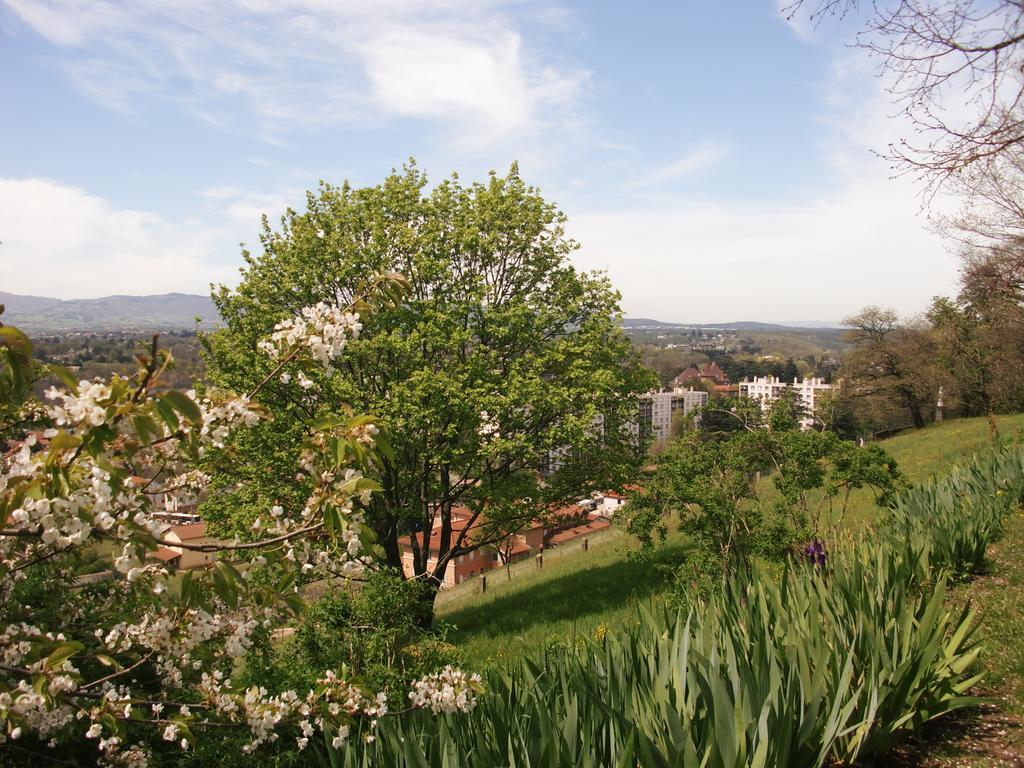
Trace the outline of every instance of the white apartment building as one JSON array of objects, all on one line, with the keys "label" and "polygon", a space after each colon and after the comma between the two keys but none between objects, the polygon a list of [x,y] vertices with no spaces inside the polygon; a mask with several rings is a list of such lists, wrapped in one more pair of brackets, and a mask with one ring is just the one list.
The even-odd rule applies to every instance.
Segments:
[{"label": "white apartment building", "polygon": [[[678,387],[670,390],[650,392],[640,395],[637,419],[627,425],[632,439],[637,442],[640,438],[651,438],[653,442],[670,439],[672,419],[676,413],[688,414],[696,408],[708,403],[709,393],[691,388],[685,389]],[[542,474],[549,475],[564,467],[568,456],[569,448],[550,449],[539,468]],[[600,413],[595,417],[594,426],[595,432],[600,433],[604,428],[604,417]]]},{"label": "white apartment building", "polygon": [[778,399],[784,390],[789,389],[796,390],[808,416],[800,420],[801,428],[805,430],[810,429],[814,422],[813,416],[817,403],[817,399],[821,393],[833,389],[833,385],[820,378],[801,379],[797,378],[791,383],[781,381],[778,377],[769,377],[765,376],[739,382],[739,396],[758,400],[765,409],[772,402]]},{"label": "white apartment building", "polygon": [[673,418],[678,412],[684,415],[708,403],[709,393],[691,388],[685,389],[676,387],[670,390],[646,393],[640,397],[638,426],[641,435],[649,436],[656,442],[669,439],[671,435],[671,427]]}]

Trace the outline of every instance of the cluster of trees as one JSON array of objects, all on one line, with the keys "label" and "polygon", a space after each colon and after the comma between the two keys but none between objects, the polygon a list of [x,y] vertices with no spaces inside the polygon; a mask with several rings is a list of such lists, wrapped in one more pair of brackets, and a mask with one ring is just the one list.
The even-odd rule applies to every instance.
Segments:
[{"label": "cluster of trees", "polygon": [[[223,747],[309,753],[328,763],[363,726],[367,735],[390,708],[450,713],[472,709],[480,679],[450,666],[456,655],[430,632],[434,596],[449,561],[476,548],[497,546],[525,522],[588,492],[633,480],[645,453],[627,428],[637,412],[637,396],[656,385],[622,332],[618,296],[602,275],[577,271],[567,261],[576,244],[563,233],[564,216],[512,172],[466,188],[454,178],[427,190],[427,177],[411,166],[366,190],[325,185],[309,195],[307,212],[288,211],[276,232],[266,223],[260,254],[248,254],[240,286],[214,295],[226,326],[202,338],[208,373],[194,394],[167,387],[173,358],[153,341],[133,375],[81,382],[56,363],[38,365],[25,335],[0,325],[0,439],[10,448],[0,459],[0,753],[57,758],[82,755],[111,765],[179,764],[183,750],[199,763],[232,764]],[[149,500],[164,493],[202,494],[202,514],[220,541],[176,546],[218,553],[214,568],[200,573],[176,574],[148,556],[167,543]],[[43,375],[59,383],[38,401],[31,390]],[[297,628],[293,644],[270,641],[280,626]],[[412,579],[403,577],[403,544],[412,553]],[[470,520],[456,524],[455,505],[468,509]],[[107,579],[81,581],[97,569],[110,571]],[[310,610],[302,596],[323,595]]]},{"label": "cluster of trees", "polygon": [[[340,659],[267,687],[257,648],[268,648],[274,628],[300,621],[305,607],[299,586],[316,580],[344,590],[347,579],[373,574],[372,538],[365,526],[365,507],[380,485],[369,478],[391,450],[371,416],[349,414],[303,420],[304,443],[294,466],[279,471],[308,473],[311,479],[301,502],[269,506],[246,539],[198,544],[165,540],[166,525],[153,515],[152,497],[203,490],[216,468],[249,460],[231,449],[232,435],[271,417],[256,401],[269,381],[300,381],[331,369],[372,310],[396,305],[404,293],[404,281],[394,275],[370,278],[347,305],[304,307],[299,317],[281,318],[259,347],[269,373],[244,395],[210,389],[202,396],[167,388],[161,380],[172,359],[154,343],[134,376],[80,382],[58,364],[37,365],[30,340],[15,328],[0,326],[0,437],[6,448],[0,460],[0,753],[17,764],[44,762],[138,766],[187,762],[231,764],[222,747],[237,746],[239,755],[273,744],[285,750],[338,751],[362,718],[375,722],[386,714],[389,694],[409,707],[468,712],[479,689],[479,678],[450,667],[405,682],[408,695],[367,688]],[[177,574],[149,555],[167,545],[219,554],[215,565],[204,572]],[[32,396],[32,384],[44,373],[59,381],[40,402]],[[393,640],[383,645],[398,648],[409,641],[408,629],[393,621]],[[369,671],[384,649],[365,647],[360,672]],[[299,657],[319,665],[323,660],[308,642]],[[353,615],[380,614],[380,610],[353,602]],[[386,584],[375,591],[387,603]]]},{"label": "cluster of trees", "polygon": [[749,359],[737,359],[730,356],[713,355],[712,359],[719,365],[734,382],[749,378],[769,376],[776,377],[783,381],[792,382],[795,378],[810,377],[819,377],[829,381],[835,372],[834,360],[826,356],[809,355],[799,359],[771,360],[765,361]]},{"label": "cluster of trees", "polygon": [[[964,203],[959,215],[935,217],[934,222],[958,248],[961,258],[961,286],[957,296],[937,298],[918,318],[900,319],[894,312],[871,306],[849,320],[854,349],[844,362],[845,420],[863,433],[924,424],[934,417],[941,387],[945,410],[962,415],[982,415],[1021,409],[1024,403],[1021,375],[1024,370],[1024,90],[1024,5],[1016,0],[945,0],[935,3],[890,0],[872,4],[856,43],[874,54],[880,73],[903,117],[913,126],[910,137],[879,151],[898,172],[918,176],[929,196],[941,191],[960,197]],[[829,15],[844,15],[861,7],[861,0],[794,0],[785,12],[808,15],[816,22]]]},{"label": "cluster of trees", "polygon": [[749,400],[722,400],[701,408],[699,429],[686,431],[658,456],[657,467],[645,488],[627,507],[628,529],[639,541],[643,551],[650,551],[656,538],[666,536],[670,520],[688,535],[693,546],[686,560],[677,567],[672,597],[683,603],[717,586],[721,575],[744,569],[756,558],[783,559],[810,544],[809,555],[820,558],[824,551],[822,541],[843,522],[853,490],[870,488],[879,507],[888,503],[906,484],[894,460],[879,445],[859,446],[831,431],[801,431],[800,420],[804,415],[802,403],[790,393],[775,401],[768,410]]},{"label": "cluster of trees", "polygon": [[[287,211],[277,232],[266,224],[260,253],[249,254],[241,284],[214,297],[227,326],[204,339],[209,380],[197,396],[166,387],[169,357],[153,347],[134,376],[80,382],[55,364],[46,368],[61,384],[41,404],[30,395],[38,373],[28,338],[0,326],[0,437],[5,441],[0,490],[0,751],[18,760],[92,761],[114,765],[179,764],[190,750],[199,762],[228,762],[223,745],[288,752],[307,749],[334,763],[352,731],[386,716],[389,700],[436,714],[471,710],[480,680],[453,668],[426,674],[423,660],[448,661],[447,649],[411,651],[425,638],[440,574],[453,558],[504,539],[527,519],[592,489],[630,480],[644,454],[629,435],[638,394],[654,386],[621,330],[617,295],[603,277],[573,270],[562,214],[512,172],[466,188],[453,178],[427,191],[427,179],[411,166],[369,189],[323,186],[307,198],[307,212]],[[930,140],[891,149],[893,159],[967,195],[968,213],[947,223],[963,246],[963,286],[958,297],[936,301],[920,324],[872,308],[858,316],[847,370],[850,398],[922,423],[940,384],[963,414],[1020,408],[1024,211],[1021,178],[1024,6],[1013,0],[985,4],[948,0],[935,6],[906,1],[878,4],[865,42],[896,75],[897,95]],[[800,432],[795,402],[784,398],[766,415],[756,406],[721,414],[739,427],[690,433],[663,453],[647,490],[634,504],[633,533],[650,543],[673,512],[692,536],[703,563],[729,571],[760,555],[784,554],[840,515],[851,490],[870,486],[883,503],[903,482],[893,462],[877,447],[859,448],[829,432]],[[177,576],[146,556],[167,543],[148,497],[180,490],[207,491],[203,513],[228,540],[212,546],[221,556],[209,572]],[[960,125],[947,120],[940,94],[965,87],[979,109]],[[271,631],[287,623],[300,629],[289,657],[271,643]],[[313,582],[329,585],[329,598],[308,613],[299,590]],[[410,541],[415,579],[401,581],[401,540]],[[469,525],[454,525],[456,504],[471,511]],[[109,580],[84,580],[99,564],[109,567]],[[856,5],[856,0],[824,0],[821,11]],[[369,579],[359,594],[346,592],[349,578]],[[758,474],[770,471],[773,494],[765,494]],[[818,561],[825,551],[816,540],[809,554]],[[554,455],[557,472],[541,474]]]},{"label": "cluster of trees", "polygon": [[978,416],[1024,410],[1024,188],[1024,156],[1015,147],[994,165],[1013,167],[992,175],[992,164],[967,170],[959,182],[969,194],[964,214],[943,220],[947,233],[959,243],[961,262],[960,290],[955,297],[937,297],[921,317],[901,320],[894,311],[870,306],[847,321],[852,348],[844,358],[841,375],[850,413],[863,432],[876,432],[906,426],[921,427],[935,417],[940,398],[946,415]]},{"label": "cluster of trees", "polygon": [[[33,339],[35,354],[41,363],[56,363],[64,366],[83,379],[108,378],[114,374],[129,376],[138,368],[138,357],[149,349],[153,336],[123,332],[85,332],[58,336],[44,335]],[[163,373],[165,386],[176,388],[188,388],[192,382],[204,377],[204,366],[198,337],[194,331],[168,331],[160,334],[159,346],[169,352],[173,360],[173,367]],[[44,388],[55,382],[50,380],[39,383]]]},{"label": "cluster of trees", "polygon": [[837,369],[836,361],[826,356],[809,355],[798,359],[791,357],[775,360],[762,360],[745,357],[739,357],[724,353],[710,352],[706,354],[681,353],[677,350],[644,345],[640,347],[641,361],[648,367],[657,372],[660,382],[665,386],[690,365],[701,367],[711,361],[719,365],[732,382],[737,382],[747,378],[774,376],[789,382],[798,377],[820,377],[829,382]]}]

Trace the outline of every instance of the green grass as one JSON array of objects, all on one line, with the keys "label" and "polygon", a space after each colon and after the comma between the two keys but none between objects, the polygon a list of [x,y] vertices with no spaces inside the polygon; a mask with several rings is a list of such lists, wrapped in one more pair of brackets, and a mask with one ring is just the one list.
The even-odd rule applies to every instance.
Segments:
[{"label": "green grass", "polygon": [[[935,475],[945,473],[954,464],[969,456],[990,442],[990,424],[986,417],[959,419],[931,425],[924,429],[905,433],[880,443],[895,458],[906,475],[913,481],[919,481]],[[1005,440],[1017,437],[1024,428],[1024,414],[995,417],[995,423],[1000,437]]]},{"label": "green grass", "polygon": [[[437,607],[437,623],[449,626],[449,638],[476,667],[521,656],[525,651],[557,642],[572,643],[573,638],[620,626],[634,614],[636,601],[657,593],[671,576],[664,567],[680,561],[686,549],[685,537],[674,531],[652,560],[638,561],[627,558],[627,552],[636,545],[623,531],[614,528],[591,537],[590,550],[584,553],[578,543],[546,552],[544,569],[538,570],[533,560],[513,565],[513,580],[508,581],[503,569],[490,572],[487,592],[481,595],[479,579],[473,579],[441,594]],[[893,455],[912,483],[945,471],[991,441],[987,419],[951,420],[919,431],[894,437],[881,444]],[[878,512],[869,490],[853,493],[845,523],[854,527],[872,521]],[[1012,438],[1024,425],[1024,414],[997,418],[997,428],[1003,438]],[[766,493],[772,492],[770,479],[762,480]]]},{"label": "green grass", "polygon": [[[991,443],[990,425],[987,417],[951,420],[919,430],[907,432],[878,443],[896,460],[900,469],[911,483],[917,483],[947,472],[957,463],[968,458],[984,446]],[[835,499],[831,516],[823,514],[822,523],[841,523],[846,529],[857,530],[875,520],[878,510],[871,489],[861,489],[851,493],[846,513],[840,520],[841,500]],[[994,417],[998,436],[1003,440],[1016,438],[1024,428],[1024,414]],[[758,487],[758,493],[762,500],[770,500],[775,493],[771,478],[765,476]],[[820,496],[810,493],[810,501],[812,508]]]},{"label": "green grass", "polygon": [[450,626],[448,639],[480,667],[517,658],[530,650],[556,643],[573,643],[576,637],[590,636],[621,624],[635,614],[637,603],[656,593],[670,576],[665,567],[681,561],[686,547],[684,536],[673,532],[652,558],[641,561],[628,558],[626,552],[636,546],[622,530],[612,529],[591,537],[590,549],[585,552],[576,544],[546,552],[544,568],[539,570],[532,560],[514,566],[512,581],[507,580],[504,570],[497,570],[488,575],[488,592],[480,595],[478,578],[465,583],[460,594],[442,594],[437,609],[437,622]]},{"label": "green grass", "polygon": [[1019,716],[1024,716],[1024,512],[1019,511],[1007,521],[1003,538],[989,549],[990,567],[988,574],[970,583],[957,597],[962,602],[969,602],[980,607],[981,632],[987,649],[984,659],[986,693],[1000,699],[1001,707]]}]

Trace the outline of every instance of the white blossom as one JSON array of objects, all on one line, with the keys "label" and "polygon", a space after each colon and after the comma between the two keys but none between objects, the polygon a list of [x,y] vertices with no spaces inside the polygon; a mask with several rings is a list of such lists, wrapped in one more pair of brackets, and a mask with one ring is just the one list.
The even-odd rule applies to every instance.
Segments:
[{"label": "white blossom", "polygon": [[428,675],[415,682],[409,696],[411,704],[416,707],[426,707],[436,714],[440,712],[451,713],[458,711],[469,712],[475,707],[477,694],[482,688],[482,681],[478,674],[469,674],[448,665],[441,672]]}]

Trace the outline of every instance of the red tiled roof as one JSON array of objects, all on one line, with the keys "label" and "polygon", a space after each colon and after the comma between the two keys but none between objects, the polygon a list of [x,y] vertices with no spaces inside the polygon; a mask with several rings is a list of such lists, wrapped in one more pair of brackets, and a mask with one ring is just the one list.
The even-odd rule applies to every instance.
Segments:
[{"label": "red tiled roof", "polygon": [[606,520],[595,520],[585,524],[573,527],[552,536],[548,543],[552,546],[556,546],[609,527],[612,524]]},{"label": "red tiled roof", "polygon": [[510,557],[533,551],[533,547],[521,541],[517,541],[516,543],[509,552]]},{"label": "red tiled roof", "polygon": [[695,366],[690,366],[675,377],[674,382],[684,382],[693,379],[701,378],[701,373]]},{"label": "red tiled roof", "polygon": [[181,553],[175,551],[166,547],[162,547],[154,552],[150,553],[150,558],[151,557],[162,562],[170,562],[181,557]]},{"label": "red tiled roof", "polygon": [[469,518],[473,515],[472,510],[462,505],[453,505],[451,511],[453,520],[464,520]]},{"label": "red tiled roof", "polygon": [[[461,532],[468,528],[469,524],[467,519],[453,519],[451,523],[452,534],[451,543],[454,544]],[[431,530],[429,541],[429,548],[436,551],[439,546],[442,526],[438,525]],[[407,535],[399,538],[399,543],[400,547],[411,550],[413,546],[411,535]],[[472,530],[481,528],[483,524],[479,517],[470,528],[470,533],[467,538],[472,536]],[[416,533],[416,542],[422,548],[423,537],[422,532]]]},{"label": "red tiled roof", "polygon": [[181,541],[202,538],[206,535],[206,525],[203,521],[199,523],[172,525],[168,526],[167,530],[173,531]]},{"label": "red tiled roof", "polygon": [[614,491],[604,491],[603,494],[604,497],[609,498],[626,501],[628,497]]}]

